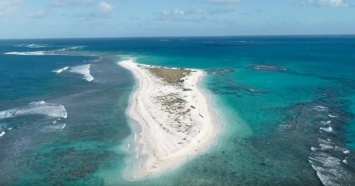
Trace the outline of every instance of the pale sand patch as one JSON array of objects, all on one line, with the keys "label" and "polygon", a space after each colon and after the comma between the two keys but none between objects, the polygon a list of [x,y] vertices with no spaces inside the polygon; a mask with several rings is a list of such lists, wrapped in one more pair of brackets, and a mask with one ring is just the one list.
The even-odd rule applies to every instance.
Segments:
[{"label": "pale sand patch", "polygon": [[127,180],[141,180],[153,175],[157,175],[173,169],[204,152],[215,142],[219,129],[216,115],[209,102],[197,85],[204,74],[202,70],[192,70],[190,74],[185,77],[185,82],[178,84],[170,84],[166,82],[154,75],[149,71],[150,66],[138,64],[130,60],[117,63],[132,72],[139,83],[138,89],[134,93],[130,101],[129,116],[139,123],[140,133],[135,136],[137,144],[135,144],[137,152],[135,159],[131,165],[129,165],[123,176]]}]

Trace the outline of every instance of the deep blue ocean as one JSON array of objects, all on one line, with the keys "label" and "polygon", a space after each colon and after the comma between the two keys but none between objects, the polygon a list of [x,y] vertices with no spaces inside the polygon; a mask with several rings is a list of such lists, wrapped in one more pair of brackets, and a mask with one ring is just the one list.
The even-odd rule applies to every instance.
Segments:
[{"label": "deep blue ocean", "polygon": [[[0,185],[179,185],[355,185],[355,36],[278,36],[256,37],[195,37],[147,38],[66,39],[16,40],[0,40]],[[131,73],[116,63],[127,58],[132,58],[139,63],[173,67],[197,68],[205,70],[207,75],[201,85],[209,94],[213,104],[217,108],[223,130],[219,136],[217,144],[206,153],[178,168],[163,175],[142,181],[130,182],[123,180],[121,175],[131,154],[125,148],[134,133],[126,113],[130,96],[137,86]]]}]

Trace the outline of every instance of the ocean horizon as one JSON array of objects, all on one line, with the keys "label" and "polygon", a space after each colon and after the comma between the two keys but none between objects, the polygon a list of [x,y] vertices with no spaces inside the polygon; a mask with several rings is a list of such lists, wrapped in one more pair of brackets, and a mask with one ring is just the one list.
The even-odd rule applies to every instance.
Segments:
[{"label": "ocean horizon", "polygon": [[153,36],[155,35],[149,36],[121,36],[123,37],[117,36],[110,36],[106,37],[102,36],[98,37],[41,37],[25,38],[27,37],[19,38],[0,38],[0,40],[38,40],[73,40],[94,39],[140,39],[145,38],[149,39],[164,38],[217,38],[221,38],[225,37],[232,38],[232,37],[237,38],[241,38],[245,37],[250,38],[257,38],[266,37],[270,38],[277,37],[275,38],[286,37],[288,38],[293,37],[314,37],[312,38],[321,37],[333,37],[337,38],[342,37],[351,37],[355,36],[355,34],[349,34],[343,33],[345,34],[267,34],[263,35],[261,34],[247,35],[249,34],[241,35],[163,35]]},{"label": "ocean horizon", "polygon": [[[236,185],[346,185],[355,185],[355,54],[355,35],[305,35],[299,36],[230,36],[115,38],[27,39],[0,40],[0,126],[0,185]],[[218,113],[219,125],[222,129],[214,146],[186,163],[163,174],[138,181],[126,181],[121,175],[133,155],[127,148],[137,133],[132,127],[127,113],[132,95],[137,88],[137,83],[132,73],[116,63],[132,58],[136,63],[157,66],[198,69],[206,73],[200,85]]]}]

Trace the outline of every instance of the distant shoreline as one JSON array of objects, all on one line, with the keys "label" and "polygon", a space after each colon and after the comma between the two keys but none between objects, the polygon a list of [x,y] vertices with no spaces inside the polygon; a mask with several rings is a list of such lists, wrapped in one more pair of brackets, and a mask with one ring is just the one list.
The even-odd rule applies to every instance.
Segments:
[{"label": "distant shoreline", "polygon": [[[190,70],[148,66],[135,63],[131,60],[127,60],[118,63],[118,64],[131,71],[138,81],[138,87],[131,98],[128,113],[131,118],[139,124],[140,132],[135,134],[136,143],[134,148],[136,153],[133,161],[126,169],[123,174],[124,179],[131,181],[141,180],[151,176],[157,175],[178,167],[188,161],[193,157],[206,151],[216,140],[219,129],[216,115],[211,111],[212,107],[207,99],[197,85],[205,73],[200,70]],[[182,79],[176,79],[175,74],[181,75]]]}]

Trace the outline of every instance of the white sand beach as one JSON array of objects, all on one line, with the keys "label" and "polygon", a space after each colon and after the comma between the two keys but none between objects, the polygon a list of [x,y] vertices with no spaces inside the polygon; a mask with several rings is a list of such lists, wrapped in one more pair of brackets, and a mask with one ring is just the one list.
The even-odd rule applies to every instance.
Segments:
[{"label": "white sand beach", "polygon": [[191,73],[184,77],[184,81],[176,84],[170,84],[153,74],[149,69],[152,66],[138,64],[130,60],[117,63],[132,72],[139,84],[130,101],[130,107],[128,111],[129,116],[137,122],[140,129],[136,135],[136,142],[135,147],[137,152],[134,162],[128,166],[128,171],[125,172],[123,176],[126,180],[141,180],[151,176],[160,174],[178,167],[200,154],[204,152],[215,142],[219,129],[216,115],[209,102],[197,85],[199,81],[203,76],[204,72],[200,70],[191,70]]}]

